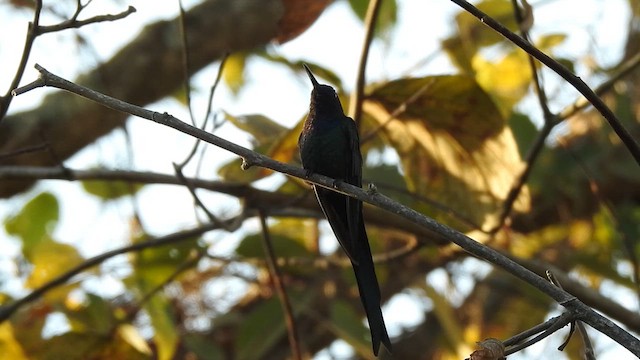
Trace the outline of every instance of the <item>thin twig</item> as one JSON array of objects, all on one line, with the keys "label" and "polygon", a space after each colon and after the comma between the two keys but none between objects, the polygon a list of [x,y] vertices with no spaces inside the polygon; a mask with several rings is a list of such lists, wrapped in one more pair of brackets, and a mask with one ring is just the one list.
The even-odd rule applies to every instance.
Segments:
[{"label": "thin twig", "polygon": [[[529,67],[531,71],[533,81],[539,104],[543,112],[544,124],[527,154],[525,162],[525,167],[513,184],[503,203],[502,208],[497,224],[491,229],[487,231],[490,234],[494,234],[500,229],[511,212],[514,204],[527,181],[535,163],[544,146],[545,142],[552,130],[558,122],[556,116],[549,110],[547,97],[541,79],[542,74],[538,72],[534,57],[530,54],[528,54]],[[515,18],[520,27],[523,40],[530,44],[528,32],[523,25],[524,19],[519,6],[517,0],[512,0]]]},{"label": "thin twig", "polygon": [[385,120],[381,122],[378,126],[366,134],[361,137],[360,144],[366,143],[367,142],[374,138],[374,137],[378,132],[386,127],[390,122],[394,120],[403,113],[407,110],[408,106],[412,104],[420,98],[429,88],[435,81],[435,80],[430,81],[422,86],[413,94],[403,102],[394,109]]},{"label": "thin twig", "polygon": [[569,312],[564,312],[562,315],[554,317],[544,322],[511,337],[502,343],[506,346],[514,346],[522,342],[528,338],[543,331],[548,329],[552,326],[559,321],[568,323],[572,321],[573,315]]},{"label": "thin twig", "polygon": [[38,36],[36,30],[39,26],[39,21],[42,8],[42,0],[36,0],[35,3],[34,16],[33,21],[29,23],[21,58],[13,79],[6,94],[0,98],[0,122],[5,117],[13,98],[13,89],[17,88],[22,78],[36,37]]},{"label": "thin twig", "polygon": [[544,148],[545,142],[554,126],[554,123],[545,121],[545,123],[535,139],[525,158],[525,168],[519,175],[513,184],[503,203],[501,212],[497,224],[492,228],[486,231],[487,233],[492,234],[496,233],[502,226],[509,215],[517,198],[520,193],[522,188],[526,183],[533,168],[535,161]]},{"label": "thin twig", "polygon": [[[625,61],[619,68],[615,74],[594,89],[595,93],[600,96],[612,89],[616,83],[640,67],[640,53],[638,53],[631,58]],[[562,110],[558,116],[559,120],[564,120],[569,118],[590,105],[589,101],[584,97],[580,97],[571,105]]]},{"label": "thin twig", "polygon": [[137,11],[134,6],[129,6],[127,10],[121,12],[116,14],[108,14],[95,16],[84,20],[77,20],[77,14],[71,19],[60,23],[55,25],[45,26],[38,26],[36,31],[37,35],[40,35],[48,33],[55,32],[68,29],[77,28],[87,25],[101,22],[114,21],[122,19],[128,16]]},{"label": "thin twig", "polygon": [[209,221],[215,224],[222,226],[222,222],[209,210],[201,200],[197,194],[194,187],[184,175],[182,171],[183,167],[175,163],[173,165],[177,178],[182,181],[185,186],[188,190],[192,196],[196,205],[202,209],[205,213],[209,219]]},{"label": "thin twig", "polygon": [[206,251],[199,251],[197,255],[180,264],[167,278],[145,294],[143,296],[137,303],[137,307],[131,311],[122,319],[121,323],[128,323],[132,322],[135,317],[144,304],[148,302],[154,296],[159,292],[163,290],[168,284],[172,282],[180,275],[184,272],[196,266],[199,261],[206,255]]},{"label": "thin twig", "polygon": [[[215,80],[209,90],[209,94],[208,99],[207,106],[205,114],[205,119],[208,119],[211,115],[212,112],[213,98],[217,88],[221,80],[222,76],[227,60],[229,56],[229,53],[225,53],[222,58],[219,65]],[[218,125],[219,126],[214,120],[214,131]]]},{"label": "thin twig", "polygon": [[[405,218],[431,233],[435,239],[445,239],[456,244],[469,253],[494,264],[535,287],[552,298],[583,321],[612,339],[640,358],[640,340],[608,319],[599,314],[571,295],[546,281],[538,275],[523,267],[503,254],[461,233],[391,199],[373,190],[367,190],[318,174],[310,174],[302,168],[279,162],[210,133],[194,127],[166,113],[162,114],[132,105],[63,79],[36,65],[41,74],[40,79],[35,82],[42,86],[50,86],[66,90],[97,102],[113,109],[151,120],[197,138],[233,153],[243,158],[243,170],[253,166],[261,167],[292,176],[373,205]],[[21,89],[15,89],[14,93],[19,94],[25,92]]]},{"label": "thin twig", "polygon": [[302,358],[300,350],[296,324],[295,319],[289,299],[282,281],[282,276],[277,265],[269,231],[266,221],[266,215],[259,209],[259,216],[261,225],[263,245],[270,276],[275,289],[279,296],[284,314],[286,326],[287,326],[289,343],[291,348],[293,358],[297,360],[301,360]]},{"label": "thin twig", "polygon": [[191,97],[191,89],[189,80],[190,78],[190,54],[186,28],[186,16],[182,2],[182,0],[179,0],[179,24],[182,49],[183,88],[185,94],[186,102],[190,117],[191,123],[193,126],[197,126],[192,106]]},{"label": "thin twig", "polygon": [[551,335],[563,327],[572,322],[573,318],[573,315],[569,313],[564,313],[563,315],[557,318],[552,322],[547,322],[549,326],[544,329],[541,333],[531,339],[526,341],[521,344],[512,347],[505,351],[505,356],[512,354],[532,345],[538,342]]},{"label": "thin twig", "polygon": [[17,149],[17,150],[12,151],[4,153],[0,153],[0,161],[24,154],[43,151],[48,150],[50,145],[48,143],[44,143],[44,144],[35,145]]},{"label": "thin twig", "polygon": [[212,223],[191,229],[182,231],[169,235],[144,241],[105,252],[94,257],[88,259],[64,273],[56,277],[50,281],[35,289],[27,295],[7,305],[0,306],[0,323],[4,322],[17,310],[21,307],[38,299],[51,290],[68,282],[71,278],[92,267],[96,266],[113,257],[130,252],[141,251],[145,249],[174,244],[191,239],[204,233],[219,228]]},{"label": "thin twig", "polygon": [[350,100],[350,105],[349,114],[354,120],[357,127],[359,127],[362,111],[362,106],[364,87],[366,80],[366,67],[370,48],[381,4],[382,0],[370,0],[365,17],[365,34],[361,53],[358,66],[358,71],[355,89]]},{"label": "thin twig", "polygon": [[465,0],[450,0],[505,37],[513,43],[540,61],[563,78],[584,96],[600,113],[607,121],[640,166],[640,146],[637,142],[607,106],[590,88],[587,84],[560,63],[556,61],[498,22]]},{"label": "thin twig", "polygon": [[[587,331],[584,325],[581,321],[577,320],[576,319],[575,324],[577,328],[583,343],[584,347],[584,353],[585,359],[590,360],[595,360],[595,354],[594,349],[592,343],[589,338]],[[548,278],[551,283],[557,286],[561,289],[563,289],[562,285],[554,274],[551,270],[547,270],[546,273]],[[569,336],[566,341],[564,345],[558,350],[562,350],[571,337]]]}]

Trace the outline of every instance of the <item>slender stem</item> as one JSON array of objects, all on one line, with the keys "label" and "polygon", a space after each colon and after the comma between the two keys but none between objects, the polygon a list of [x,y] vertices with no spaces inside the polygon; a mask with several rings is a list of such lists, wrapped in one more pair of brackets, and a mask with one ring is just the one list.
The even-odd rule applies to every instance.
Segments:
[{"label": "slender stem", "polygon": [[288,333],[288,337],[292,353],[294,359],[301,360],[302,358],[300,350],[295,318],[291,305],[282,280],[282,276],[277,265],[268,226],[266,222],[266,216],[261,209],[259,211],[259,216],[261,225],[263,245],[266,257],[266,261],[268,266],[271,279],[280,299],[283,310]]},{"label": "slender stem", "polygon": [[378,16],[381,3],[381,0],[370,0],[365,19],[365,35],[358,67],[358,71],[355,90],[350,101],[350,105],[349,114],[354,120],[357,126],[359,127],[362,111],[362,106],[364,87],[366,80],[366,67],[370,48],[375,28],[375,24]]},{"label": "slender stem", "polygon": [[601,99],[591,90],[587,84],[561,64],[550,57],[538,49],[516,34],[512,32],[495,20],[468,2],[463,0],[451,0],[494,30],[534,57],[562,77],[584,96],[600,113],[607,121],[627,148],[638,164],[640,165],[640,146],[636,141]]},{"label": "slender stem", "polygon": [[[640,358],[640,341],[625,330],[589,307],[570,294],[549,283],[544,279],[496,250],[476,241],[465,235],[385,196],[372,189],[366,191],[358,187],[318,174],[310,174],[302,168],[280,162],[190,125],[166,113],[162,114],[132,105],[63,79],[36,65],[42,76],[36,82],[42,86],[51,86],[66,90],[97,102],[110,108],[144,118],[175,129],[181,132],[201,139],[216,146],[231,152],[243,158],[242,168],[247,169],[252,166],[258,166],[298,178],[330,190],[358,199],[405,218],[434,235],[431,240],[444,239],[457,245],[472,255],[485,260],[507,271],[513,275],[537,288],[574,314],[576,318],[583,321],[620,344]],[[15,89],[14,94],[24,93],[24,89]]]}]

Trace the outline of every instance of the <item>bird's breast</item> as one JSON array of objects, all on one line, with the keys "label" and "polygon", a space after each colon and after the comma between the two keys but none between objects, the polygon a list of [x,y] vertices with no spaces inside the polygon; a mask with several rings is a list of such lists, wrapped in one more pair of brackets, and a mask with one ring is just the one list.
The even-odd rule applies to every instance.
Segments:
[{"label": "bird's breast", "polygon": [[302,163],[304,168],[313,172],[337,179],[344,179],[346,172],[347,157],[350,156],[349,142],[340,126],[317,126],[313,124],[311,126],[307,126],[306,131],[301,135],[299,143]]}]

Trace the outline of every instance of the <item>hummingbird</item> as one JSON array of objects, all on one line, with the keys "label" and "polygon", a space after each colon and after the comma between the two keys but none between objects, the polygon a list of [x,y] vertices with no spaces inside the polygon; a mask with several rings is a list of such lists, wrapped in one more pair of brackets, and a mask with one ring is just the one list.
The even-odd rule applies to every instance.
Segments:
[{"label": "hummingbird", "polygon": [[[303,168],[310,174],[314,173],[323,175],[358,187],[362,187],[362,158],[357,127],[354,121],[344,113],[336,91],[330,86],[319,83],[305,63],[304,67],[313,86],[311,94],[310,109],[298,141]],[[341,246],[350,260],[355,274],[360,296],[368,321],[372,340],[373,352],[377,357],[381,341],[390,352],[391,343],[387,333],[380,305],[381,297],[369,243],[364,224],[361,201],[316,185],[312,186],[321,209]]]}]

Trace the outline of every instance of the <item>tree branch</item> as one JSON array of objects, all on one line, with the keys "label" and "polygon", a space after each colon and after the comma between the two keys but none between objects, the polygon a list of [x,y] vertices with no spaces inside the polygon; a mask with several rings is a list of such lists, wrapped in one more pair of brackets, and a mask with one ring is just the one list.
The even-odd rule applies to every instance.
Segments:
[{"label": "tree branch", "polygon": [[[572,313],[579,319],[606,335],[626,348],[640,358],[640,341],[608,319],[599,314],[570,294],[549,283],[545,279],[530,271],[496,250],[477,242],[465,235],[393,200],[373,190],[367,191],[344,182],[337,182],[333,179],[317,174],[308,174],[304,169],[279,162],[190,125],[166,113],[162,114],[132,105],[70,82],[55,75],[36,65],[40,73],[40,79],[35,82],[40,86],[51,86],[66,90],[104,105],[115,110],[122,111],[165,125],[243,157],[243,170],[253,166],[263,167],[298,178],[357,199],[401,216],[433,233],[454,243],[470,254],[494,264],[533,286],[553,299]],[[16,89],[16,94],[25,92],[20,89]]]},{"label": "tree branch", "polygon": [[471,4],[464,0],[451,0],[494,30],[531,55],[562,77],[584,96],[600,113],[607,121],[625,145],[633,157],[638,165],[640,165],[640,146],[627,130],[620,122],[615,115],[589,86],[578,77],[561,64],[550,57],[529,43],[524,39],[509,30],[501,24]]}]

